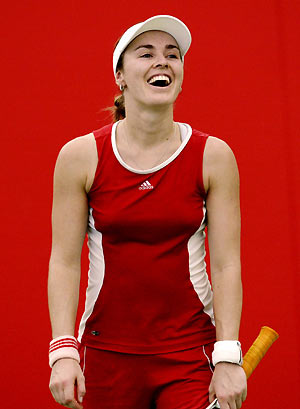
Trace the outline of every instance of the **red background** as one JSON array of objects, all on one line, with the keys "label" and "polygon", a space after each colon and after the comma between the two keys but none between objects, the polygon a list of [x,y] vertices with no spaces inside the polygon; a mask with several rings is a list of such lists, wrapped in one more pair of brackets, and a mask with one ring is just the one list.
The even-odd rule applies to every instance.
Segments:
[{"label": "red background", "polygon": [[[1,404],[7,409],[22,407],[32,409],[57,408],[48,391],[49,370],[47,352],[51,335],[47,309],[46,284],[50,244],[50,221],[53,169],[59,149],[68,140],[96,129],[109,122],[109,114],[100,110],[110,105],[116,92],[112,71],[112,49],[116,40],[128,26],[156,14],[172,14],[182,19],[190,28],[193,38],[192,46],[185,60],[185,79],[182,93],[176,105],[175,119],[228,141],[235,153],[239,164],[241,180],[243,282],[244,286],[244,307],[240,338],[246,351],[262,325],[270,325],[280,333],[279,338],[249,381],[249,393],[244,408],[291,408],[290,401],[295,401],[299,384],[299,342],[297,338],[299,325],[299,220],[296,212],[299,208],[299,135],[297,98],[299,94],[299,39],[300,3],[296,0],[215,0],[194,2],[187,0],[176,3],[170,0],[145,2],[130,0],[104,4],[99,1],[46,1],[22,0],[2,7],[1,38],[4,43],[2,54],[1,160],[2,192],[1,287]],[[83,283],[86,279],[87,262],[83,261]]]}]

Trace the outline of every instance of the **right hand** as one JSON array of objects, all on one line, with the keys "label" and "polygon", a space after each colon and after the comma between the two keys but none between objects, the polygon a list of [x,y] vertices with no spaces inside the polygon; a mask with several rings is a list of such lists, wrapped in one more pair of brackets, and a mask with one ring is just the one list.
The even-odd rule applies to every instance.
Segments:
[{"label": "right hand", "polygon": [[[69,358],[63,358],[55,362],[52,369],[49,386],[52,394],[56,402],[66,407],[74,409],[83,409],[82,402],[84,396],[86,392],[85,387],[85,380],[80,366],[76,360]],[[75,397],[74,391],[76,385],[77,391],[77,397]]]}]

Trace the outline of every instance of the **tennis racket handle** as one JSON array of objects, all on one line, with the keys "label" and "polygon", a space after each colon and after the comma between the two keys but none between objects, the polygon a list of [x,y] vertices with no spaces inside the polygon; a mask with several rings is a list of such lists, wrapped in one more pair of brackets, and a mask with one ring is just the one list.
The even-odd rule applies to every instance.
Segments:
[{"label": "tennis racket handle", "polygon": [[258,336],[249,349],[243,358],[243,362],[242,366],[245,372],[248,379],[254,370],[266,353],[273,343],[279,336],[277,332],[267,326],[263,326]]}]

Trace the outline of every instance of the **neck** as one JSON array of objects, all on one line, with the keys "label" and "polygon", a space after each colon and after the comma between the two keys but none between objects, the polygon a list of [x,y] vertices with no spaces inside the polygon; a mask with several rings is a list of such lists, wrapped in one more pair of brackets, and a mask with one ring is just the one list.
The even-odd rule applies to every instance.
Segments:
[{"label": "neck", "polygon": [[173,105],[155,107],[150,110],[148,106],[144,109],[131,107],[126,105],[126,117],[122,124],[126,129],[126,133],[135,144],[140,146],[141,148],[154,146],[171,137],[174,133],[173,110]]}]

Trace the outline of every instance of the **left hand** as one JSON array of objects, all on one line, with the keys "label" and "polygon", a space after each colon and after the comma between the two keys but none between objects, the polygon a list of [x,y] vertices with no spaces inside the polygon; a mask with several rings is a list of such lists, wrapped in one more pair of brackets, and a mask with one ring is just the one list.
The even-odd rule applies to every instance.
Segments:
[{"label": "left hand", "polygon": [[214,372],[210,385],[209,390],[209,401],[211,402],[217,397],[221,409],[241,409],[242,403],[246,398],[247,392],[247,385],[246,376],[244,370],[239,365],[230,363],[223,362],[219,362],[216,366]]}]

